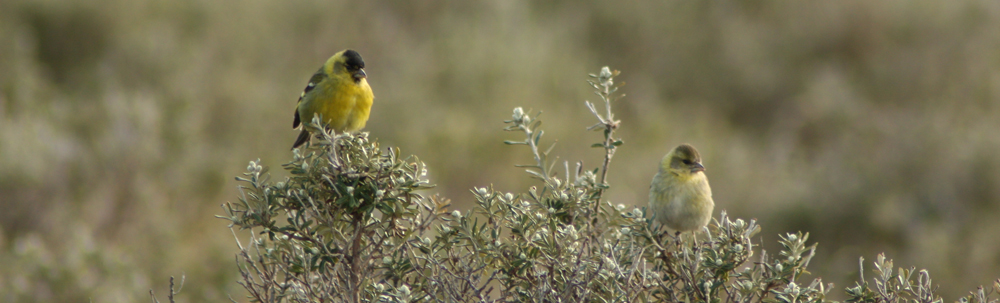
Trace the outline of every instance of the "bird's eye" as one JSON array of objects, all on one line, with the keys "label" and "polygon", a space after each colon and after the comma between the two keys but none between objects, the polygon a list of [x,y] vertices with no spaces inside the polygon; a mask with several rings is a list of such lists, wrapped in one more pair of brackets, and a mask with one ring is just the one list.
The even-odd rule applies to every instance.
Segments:
[{"label": "bird's eye", "polygon": [[686,165],[690,165],[693,163],[689,160],[685,159],[681,161]]}]

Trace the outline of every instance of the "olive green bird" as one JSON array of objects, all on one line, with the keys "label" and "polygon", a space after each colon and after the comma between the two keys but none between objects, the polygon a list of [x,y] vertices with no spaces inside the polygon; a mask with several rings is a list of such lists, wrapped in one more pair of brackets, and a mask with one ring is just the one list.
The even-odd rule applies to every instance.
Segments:
[{"label": "olive green bird", "polygon": [[649,195],[649,208],[656,220],[679,233],[685,231],[697,230],[707,225],[711,218],[714,207],[711,191],[699,153],[692,145],[682,144],[674,149],[663,157],[660,163],[658,172],[652,180]]},{"label": "olive green bird", "polygon": [[[360,54],[353,50],[344,50],[331,56],[310,79],[306,87],[299,97],[294,117],[293,128],[298,128],[303,121],[312,121],[313,116],[319,114],[326,127],[336,132],[353,132],[363,129],[369,117],[374,95],[367,81],[367,76],[363,69],[365,64]],[[293,149],[302,145],[310,139],[310,133],[303,124],[301,132],[293,145]]]}]

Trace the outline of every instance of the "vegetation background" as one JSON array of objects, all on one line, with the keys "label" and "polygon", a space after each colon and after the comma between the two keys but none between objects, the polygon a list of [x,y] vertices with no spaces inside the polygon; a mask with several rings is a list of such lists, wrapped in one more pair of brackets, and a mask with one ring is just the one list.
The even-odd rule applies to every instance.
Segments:
[{"label": "vegetation background", "polygon": [[473,201],[469,188],[494,184],[500,191],[519,191],[536,183],[512,164],[531,164],[530,154],[500,142],[520,137],[500,131],[515,105],[544,112],[546,139],[559,139],[554,153],[592,168],[599,166],[601,152],[587,148],[600,135],[583,133],[593,120],[582,101],[597,100],[584,80],[604,64],[621,71],[627,97],[615,105],[624,141],[612,164],[608,201],[645,206],[648,184],[662,155],[679,143],[690,142],[702,151],[718,206],[733,217],[760,219],[764,244],[774,245],[780,232],[805,231],[821,244],[810,270],[838,288],[830,293],[837,299],[857,278],[858,256],[870,260],[883,251],[900,266],[928,268],[948,301],[995,279],[1000,271],[1000,36],[1000,2],[978,0],[944,1],[717,2],[687,1],[618,2],[608,1],[382,1],[4,0],[0,2],[0,302],[64,301],[127,302],[147,300],[149,288],[165,294],[169,276],[187,276],[179,301],[218,301],[243,297],[233,256],[237,250],[219,205],[236,199],[235,180],[250,160],[260,158],[278,179],[296,134],[291,128],[293,106],[308,77],[334,52],[350,47],[362,53],[376,98],[367,130],[385,146],[398,146],[427,162],[435,188],[462,209]]}]

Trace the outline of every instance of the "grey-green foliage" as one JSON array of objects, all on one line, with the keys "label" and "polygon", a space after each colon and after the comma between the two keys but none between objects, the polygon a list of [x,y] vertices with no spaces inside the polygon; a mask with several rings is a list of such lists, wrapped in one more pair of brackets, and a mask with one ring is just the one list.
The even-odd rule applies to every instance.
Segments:
[{"label": "grey-green foliage", "polygon": [[[924,270],[916,271],[915,266],[907,269],[900,268],[894,273],[892,260],[886,258],[883,254],[879,254],[874,263],[874,276],[871,280],[871,285],[864,277],[864,258],[860,258],[861,276],[862,282],[846,289],[849,299],[845,302],[904,302],[937,303],[945,301],[935,294],[937,287],[933,285],[928,271]],[[1000,278],[993,283],[993,287],[988,290],[981,286],[967,296],[960,298],[957,302],[996,303],[998,299],[990,299],[995,294],[1000,293]],[[916,273],[916,278],[912,275]]]},{"label": "grey-green foliage", "polygon": [[381,281],[398,281],[406,278],[409,266],[404,263],[396,264],[382,260],[409,260],[401,256],[414,246],[407,244],[428,229],[443,206],[431,204],[415,191],[429,187],[423,165],[414,157],[400,159],[398,149],[381,150],[377,142],[370,141],[366,134],[333,136],[325,130],[311,147],[302,151],[296,150],[293,161],[283,166],[293,176],[281,182],[271,183],[265,169],[255,161],[250,163],[247,173],[237,179],[245,182],[239,202],[225,204],[226,218],[239,228],[252,230],[256,233],[245,247],[241,242],[240,271],[244,278],[242,283],[254,300],[264,302],[367,301],[376,300],[381,293],[373,285]]},{"label": "grey-green foliage", "polygon": [[[559,173],[547,158],[552,149],[540,150],[543,132],[538,116],[517,107],[505,130],[523,133],[525,139],[506,141],[511,145],[526,145],[537,163],[523,167],[542,183],[522,193],[502,193],[488,187],[471,189],[475,207],[467,211],[449,210],[450,200],[435,196],[426,198],[415,191],[430,188],[423,164],[414,157],[401,158],[399,149],[383,149],[365,133],[333,135],[317,127],[314,143],[294,152],[294,160],[283,166],[292,176],[280,182],[270,182],[266,169],[254,160],[242,178],[241,199],[225,205],[225,217],[236,227],[253,231],[248,243],[239,242],[241,251],[237,258],[248,297],[257,302],[825,302],[833,284],[824,285],[820,279],[802,280],[818,245],[807,243],[808,233],[790,233],[780,236],[781,251],[775,256],[766,254],[752,240],[761,229],[755,220],[730,219],[726,212],[699,233],[674,236],[646,216],[643,208],[631,208],[600,199],[609,186],[604,180],[616,149],[624,143],[613,134],[620,123],[614,119],[610,104],[617,100],[613,78],[617,73],[605,68],[590,82],[604,103],[604,114],[589,102],[585,103],[599,122],[590,128],[604,133],[595,147],[603,148],[604,165],[591,170],[564,162]],[[913,269],[891,274],[892,263],[880,256],[876,264],[875,290],[866,282],[846,290],[851,302],[938,302],[926,271],[921,271],[915,283],[910,280]],[[978,290],[965,300],[986,303],[992,291]]]}]

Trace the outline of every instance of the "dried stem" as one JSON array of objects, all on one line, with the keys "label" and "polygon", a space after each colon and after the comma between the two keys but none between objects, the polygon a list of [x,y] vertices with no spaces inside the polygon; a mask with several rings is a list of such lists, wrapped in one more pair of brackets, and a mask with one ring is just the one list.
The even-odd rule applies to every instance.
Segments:
[{"label": "dried stem", "polygon": [[602,68],[600,73],[596,75],[592,74],[590,76],[597,79],[596,81],[592,80],[587,81],[596,89],[595,94],[599,96],[604,102],[605,106],[605,114],[602,116],[591,102],[587,101],[585,103],[590,111],[600,121],[587,129],[589,130],[603,130],[604,136],[603,142],[592,145],[594,147],[601,147],[605,149],[605,153],[604,160],[599,179],[601,187],[598,193],[594,211],[600,206],[600,200],[605,190],[608,186],[606,182],[609,166],[617,147],[621,145],[622,141],[614,137],[614,132],[620,124],[620,120],[615,120],[611,107],[611,101],[625,96],[623,95],[615,97],[614,94],[621,85],[615,86],[613,80],[620,72],[611,70],[606,66]]}]

